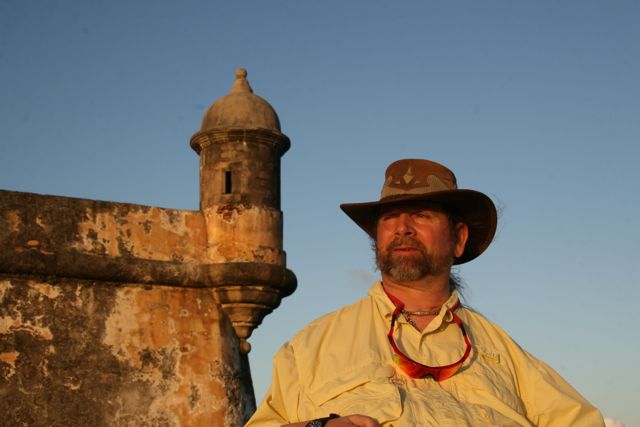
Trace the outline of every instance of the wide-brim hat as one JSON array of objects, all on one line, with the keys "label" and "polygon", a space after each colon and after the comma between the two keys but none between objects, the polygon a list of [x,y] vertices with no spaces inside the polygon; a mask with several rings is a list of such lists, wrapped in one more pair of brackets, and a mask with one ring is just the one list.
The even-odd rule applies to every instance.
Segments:
[{"label": "wide-brim hat", "polygon": [[477,258],[490,244],[495,234],[497,223],[497,212],[494,204],[489,197],[478,191],[466,189],[458,189],[456,178],[452,171],[440,164],[432,161],[419,159],[402,159],[394,162],[388,166],[379,201],[341,204],[341,209],[370,236],[375,239],[377,222],[381,209],[411,202],[427,202],[439,204],[450,214],[467,225],[469,230],[469,235],[463,254],[454,260],[454,264],[461,264]]}]

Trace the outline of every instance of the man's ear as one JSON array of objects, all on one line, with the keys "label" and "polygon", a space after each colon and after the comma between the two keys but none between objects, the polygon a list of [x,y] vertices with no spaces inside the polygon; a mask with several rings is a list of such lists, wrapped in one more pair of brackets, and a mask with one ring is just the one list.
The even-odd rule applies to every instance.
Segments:
[{"label": "man's ear", "polygon": [[455,243],[454,254],[456,258],[460,257],[464,252],[468,238],[468,226],[462,222],[457,222],[454,227]]}]

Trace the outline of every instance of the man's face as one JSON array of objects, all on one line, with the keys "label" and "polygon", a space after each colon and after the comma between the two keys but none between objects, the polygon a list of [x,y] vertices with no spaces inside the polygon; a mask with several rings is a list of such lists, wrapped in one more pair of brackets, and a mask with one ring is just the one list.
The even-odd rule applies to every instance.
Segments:
[{"label": "man's face", "polygon": [[381,214],[377,223],[376,260],[379,270],[397,283],[416,281],[430,275],[437,275],[448,274],[455,258],[463,254],[467,233],[467,226],[462,223],[453,224],[448,214],[436,205],[423,205],[408,204],[384,210]]}]

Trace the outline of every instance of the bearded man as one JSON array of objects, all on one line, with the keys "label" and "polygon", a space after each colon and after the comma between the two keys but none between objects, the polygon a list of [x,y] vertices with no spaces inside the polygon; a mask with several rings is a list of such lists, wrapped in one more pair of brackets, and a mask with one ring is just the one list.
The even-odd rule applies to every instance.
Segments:
[{"label": "bearded man", "polygon": [[382,277],[362,300],[313,321],[280,349],[274,359],[273,382],[263,401],[246,426],[340,427],[345,426],[604,426],[602,415],[552,369],[519,347],[502,329],[460,302],[456,282],[451,275],[451,267],[475,259],[488,247],[495,233],[497,221],[496,209],[490,198],[478,191],[458,189],[455,176],[447,167],[428,160],[407,159],[394,162],[387,168],[380,201],[340,205],[344,212],[374,239],[377,263]]}]

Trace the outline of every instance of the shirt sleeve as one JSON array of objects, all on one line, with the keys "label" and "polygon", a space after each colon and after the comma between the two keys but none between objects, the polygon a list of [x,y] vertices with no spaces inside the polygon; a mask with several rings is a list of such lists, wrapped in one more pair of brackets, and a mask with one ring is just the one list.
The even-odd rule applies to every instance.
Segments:
[{"label": "shirt sleeve", "polygon": [[271,385],[258,408],[245,427],[279,427],[283,424],[297,422],[298,405],[300,398],[300,386],[297,367],[293,350],[289,343],[285,343],[277,353],[274,360]]},{"label": "shirt sleeve", "polygon": [[582,396],[557,373],[543,362],[525,352],[525,363],[528,367],[528,373],[523,380],[524,384],[522,392],[528,418],[537,426],[550,427],[570,426],[575,427],[604,427],[604,421],[601,413]]}]

